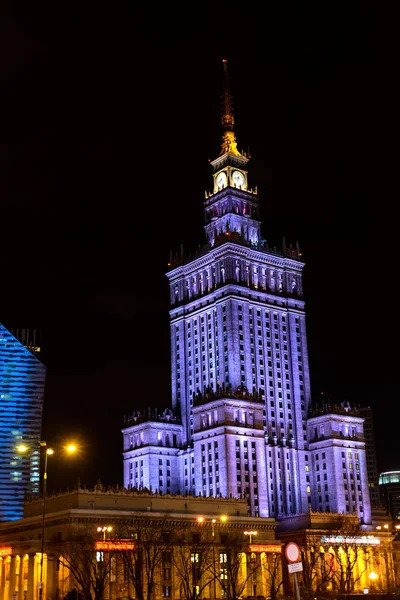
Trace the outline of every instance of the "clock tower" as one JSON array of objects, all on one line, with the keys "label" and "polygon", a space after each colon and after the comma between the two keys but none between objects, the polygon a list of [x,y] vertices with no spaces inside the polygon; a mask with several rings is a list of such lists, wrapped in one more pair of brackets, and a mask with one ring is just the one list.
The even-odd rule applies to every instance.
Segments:
[{"label": "clock tower", "polygon": [[223,60],[224,72],[223,104],[222,123],[223,131],[220,155],[211,164],[213,170],[214,188],[213,193],[206,193],[205,207],[205,229],[207,242],[213,247],[217,241],[231,234],[241,238],[246,242],[256,245],[260,244],[260,234],[259,205],[257,190],[250,190],[248,186],[248,175],[247,166],[249,159],[245,154],[238,151],[236,139],[234,132],[234,119],[231,96],[229,92],[228,83],[227,61]]},{"label": "clock tower", "polygon": [[[309,512],[310,508],[323,512],[356,512],[366,524],[371,515],[365,464],[365,447],[360,420],[349,414],[310,418],[311,393],[302,274],[304,263],[298,247],[269,248],[261,233],[260,207],[257,189],[250,189],[247,169],[249,158],[237,149],[232,102],[228,87],[227,64],[223,61],[224,74],[221,149],[218,157],[211,162],[213,188],[204,198],[205,244],[197,254],[185,257],[183,252],[170,259],[168,277],[170,293],[171,410],[147,415],[136,413],[130,417],[124,430],[124,486],[145,487],[163,493],[229,498],[246,497],[251,515],[280,519]],[[346,459],[354,471],[349,477],[357,481],[357,493],[348,494],[344,485]]]},{"label": "clock tower", "polygon": [[308,510],[309,500],[306,477],[307,456],[303,429],[310,397],[310,390],[302,280],[303,263],[299,250],[285,247],[282,252],[270,249],[261,234],[260,205],[257,189],[250,188],[248,178],[248,156],[238,150],[234,129],[232,99],[229,92],[227,64],[223,61],[224,72],[221,151],[211,163],[214,190],[205,193],[204,211],[206,246],[200,254],[187,260],[181,256],[171,263],[171,269],[167,275],[170,285],[170,310],[172,409],[182,420],[182,443],[191,453],[187,471],[183,473],[184,491],[201,495],[246,496],[252,516],[269,516],[285,513],[294,514]]}]

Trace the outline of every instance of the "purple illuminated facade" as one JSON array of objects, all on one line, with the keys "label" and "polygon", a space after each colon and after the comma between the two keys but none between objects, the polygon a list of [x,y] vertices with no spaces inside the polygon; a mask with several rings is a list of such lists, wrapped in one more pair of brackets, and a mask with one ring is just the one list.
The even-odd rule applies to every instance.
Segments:
[{"label": "purple illuminated facade", "polygon": [[363,420],[350,410],[324,412],[311,415],[310,379],[302,279],[303,261],[298,247],[283,247],[281,251],[269,248],[261,234],[260,206],[257,189],[250,188],[248,181],[248,157],[237,150],[231,101],[227,86],[226,62],[222,123],[223,131],[220,155],[211,162],[213,189],[205,198],[204,207],[206,245],[198,255],[187,260],[182,256],[172,261],[169,270],[172,410],[144,415],[137,412],[126,419],[123,435],[124,487],[146,487],[163,493],[248,498],[250,515],[277,518],[313,511],[358,513],[365,524],[370,522],[371,515],[366,468]]}]

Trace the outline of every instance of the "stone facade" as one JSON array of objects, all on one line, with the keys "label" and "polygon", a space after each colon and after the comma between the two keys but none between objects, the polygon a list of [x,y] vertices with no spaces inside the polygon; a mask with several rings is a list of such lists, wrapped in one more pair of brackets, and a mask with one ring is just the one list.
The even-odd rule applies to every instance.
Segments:
[{"label": "stone facade", "polygon": [[[143,416],[128,420],[123,430],[124,487],[146,488],[164,493],[241,498],[247,499],[251,515],[279,519],[316,510],[356,513],[365,524],[372,521],[362,417],[324,407],[323,414],[310,420],[312,405],[302,273],[305,264],[298,246],[287,246],[284,239],[281,250],[269,247],[261,233],[260,204],[257,190],[248,186],[248,158],[234,146],[223,144],[220,156],[211,162],[213,189],[204,200],[205,244],[195,256],[171,256],[168,277],[170,291],[171,409],[163,414]],[[315,429],[322,429],[325,418],[325,434],[315,436]],[[233,141],[233,129],[223,135]],[[233,123],[233,116],[229,115],[225,122]]]},{"label": "stone facade", "polygon": [[[63,562],[75,548],[74,544],[83,539],[87,540],[93,549],[91,560],[101,562],[99,553],[94,551],[94,542],[115,542],[121,539],[121,531],[137,531],[154,523],[156,532],[161,525],[168,534],[184,531],[189,540],[193,534],[203,538],[193,538],[198,553],[205,544],[214,544],[217,564],[219,555],[224,547],[224,537],[233,533],[241,541],[244,557],[248,554],[248,537],[245,532],[257,530],[257,542],[267,545],[270,552],[281,553],[281,545],[275,538],[276,520],[249,517],[246,500],[196,498],[181,496],[163,496],[153,493],[113,488],[103,488],[100,483],[94,490],[80,489],[48,497],[43,522],[43,505],[40,499],[26,502],[24,519],[0,524],[0,600],[39,600],[42,524],[44,527],[43,600],[62,600],[68,591],[80,588]],[[115,563],[106,579],[104,599],[136,598],[135,590],[124,569],[120,554],[114,554]],[[180,598],[178,579],[173,568],[171,572],[157,572],[155,589],[153,595],[154,600],[165,597]],[[212,586],[206,586],[202,598],[221,597],[221,588]],[[257,581],[257,595],[267,596],[266,584],[260,576]],[[106,533],[98,532],[99,527],[112,527],[111,531]],[[167,540],[164,548],[173,551]],[[246,596],[252,592],[246,589]]]}]

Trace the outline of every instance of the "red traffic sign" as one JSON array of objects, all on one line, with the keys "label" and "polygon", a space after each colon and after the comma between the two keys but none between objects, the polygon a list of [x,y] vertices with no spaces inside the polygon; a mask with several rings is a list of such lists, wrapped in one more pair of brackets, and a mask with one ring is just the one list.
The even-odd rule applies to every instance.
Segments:
[{"label": "red traffic sign", "polygon": [[294,563],[299,561],[300,557],[300,551],[299,547],[296,543],[292,542],[291,542],[286,545],[285,550],[285,556],[289,563]]}]

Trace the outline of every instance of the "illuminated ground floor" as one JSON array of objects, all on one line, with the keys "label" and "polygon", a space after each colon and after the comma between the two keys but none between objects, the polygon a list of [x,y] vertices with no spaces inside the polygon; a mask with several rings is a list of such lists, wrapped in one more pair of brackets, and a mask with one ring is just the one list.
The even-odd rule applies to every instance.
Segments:
[{"label": "illuminated ground floor", "polygon": [[[154,600],[165,598],[188,598],[188,587],[193,587],[198,598],[221,598],[225,596],[232,577],[231,571],[236,570],[235,582],[240,588],[242,596],[268,596],[268,584],[255,567],[267,558],[278,564],[282,546],[275,538],[276,521],[271,518],[249,518],[246,500],[177,496],[163,496],[144,492],[82,489],[47,498],[44,520],[41,501],[26,502],[24,519],[0,524],[0,600],[62,600],[69,591],[82,589],[86,581],[92,589],[93,599],[96,586],[103,589],[102,598],[106,600],[138,597],[139,586],[147,594],[148,585],[153,585],[152,596]],[[236,565],[229,564],[227,546],[233,546],[239,561]],[[155,571],[150,583],[148,576],[149,570]],[[44,553],[41,561],[42,533]]]},{"label": "illuminated ground floor", "polygon": [[298,545],[300,559],[297,565],[296,580],[302,596],[338,595],[352,593],[388,593],[396,590],[396,554],[393,535],[383,521],[368,528],[360,526],[354,516],[311,513],[277,522],[271,518],[249,517],[246,500],[177,496],[161,496],[147,492],[94,489],[81,489],[47,498],[45,516],[40,500],[26,502],[24,519],[0,524],[0,600],[63,600],[68,592],[89,587],[94,600],[96,587],[100,592],[98,600],[120,600],[147,597],[151,587],[151,600],[209,600],[245,598],[273,599],[295,594],[293,570],[285,557],[285,549],[289,541]]}]

